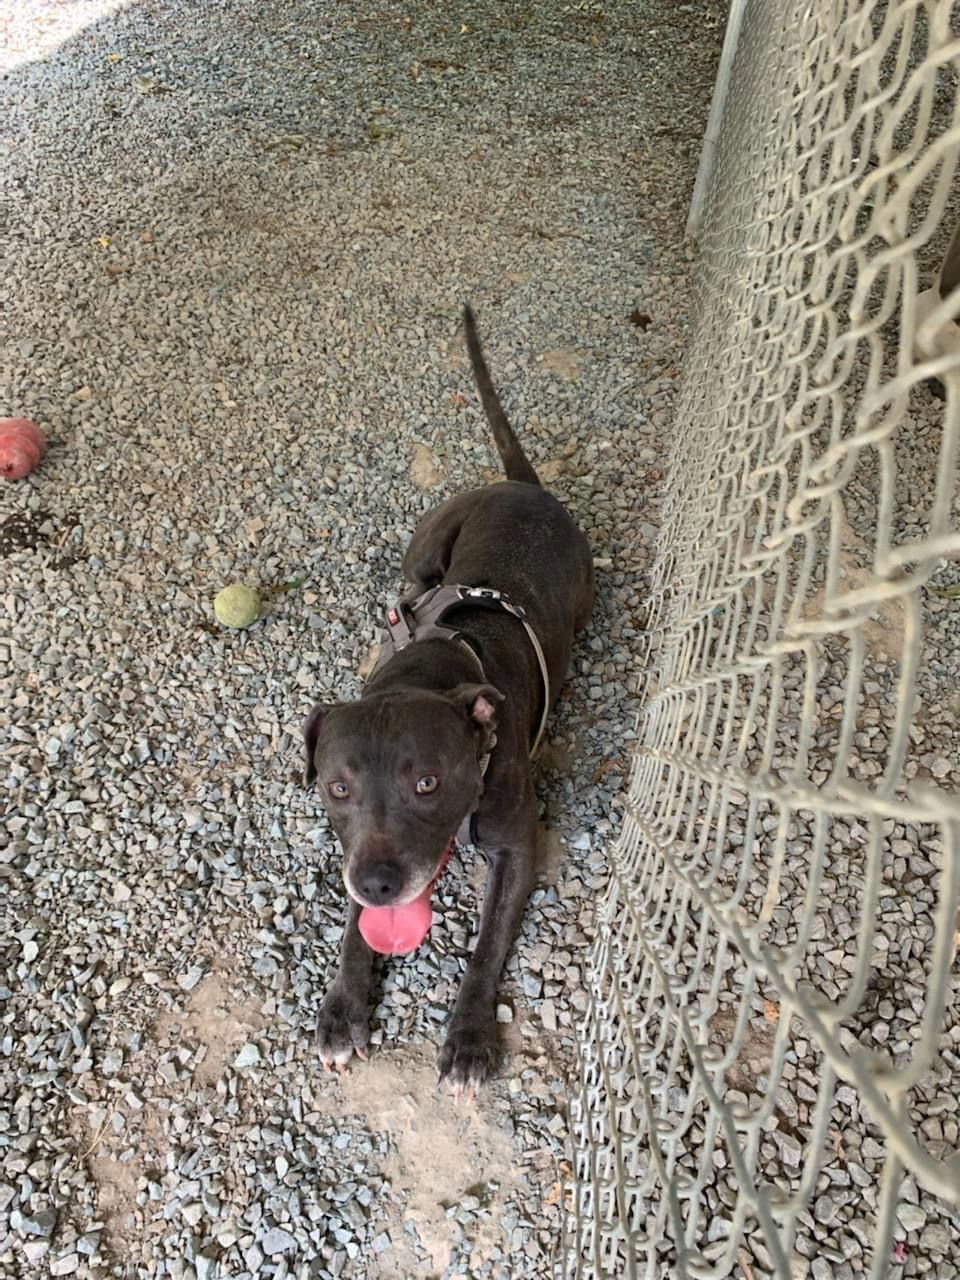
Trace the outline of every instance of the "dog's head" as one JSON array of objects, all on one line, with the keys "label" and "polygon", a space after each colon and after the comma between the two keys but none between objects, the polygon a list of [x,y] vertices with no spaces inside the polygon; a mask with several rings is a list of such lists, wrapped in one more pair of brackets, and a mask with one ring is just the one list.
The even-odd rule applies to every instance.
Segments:
[{"label": "dog's head", "polygon": [[403,905],[419,895],[435,876],[444,850],[464,818],[476,808],[482,789],[480,757],[490,745],[496,725],[496,707],[504,695],[488,684],[465,684],[443,694],[415,689],[370,695],[353,703],[315,706],[305,722],[306,784],[317,786],[344,851],[343,877],[349,894],[364,906]]}]

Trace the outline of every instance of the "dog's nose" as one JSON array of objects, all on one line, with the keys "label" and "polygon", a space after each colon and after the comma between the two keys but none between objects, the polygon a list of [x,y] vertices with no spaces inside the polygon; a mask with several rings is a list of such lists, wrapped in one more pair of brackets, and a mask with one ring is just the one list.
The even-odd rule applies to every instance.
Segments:
[{"label": "dog's nose", "polygon": [[396,898],[400,891],[402,883],[402,873],[396,864],[382,861],[367,864],[356,871],[354,879],[358,890],[367,903],[376,906],[388,905]]}]

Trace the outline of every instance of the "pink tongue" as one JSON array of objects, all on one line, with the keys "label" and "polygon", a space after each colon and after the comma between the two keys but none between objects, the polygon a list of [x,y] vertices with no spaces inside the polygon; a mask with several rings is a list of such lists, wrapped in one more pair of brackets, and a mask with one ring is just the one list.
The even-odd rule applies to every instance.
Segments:
[{"label": "pink tongue", "polygon": [[373,950],[383,954],[406,954],[416,949],[428,934],[432,921],[431,896],[432,884],[412,901],[400,907],[362,908],[359,919],[359,930],[364,939]]},{"label": "pink tongue", "polygon": [[452,837],[442,856],[433,879],[420,895],[405,905],[397,907],[364,907],[360,913],[358,925],[362,937],[371,948],[381,954],[406,954],[416,949],[423,941],[430,929],[432,921],[432,911],[430,903],[432,891],[443,872],[454,850],[455,841]]}]

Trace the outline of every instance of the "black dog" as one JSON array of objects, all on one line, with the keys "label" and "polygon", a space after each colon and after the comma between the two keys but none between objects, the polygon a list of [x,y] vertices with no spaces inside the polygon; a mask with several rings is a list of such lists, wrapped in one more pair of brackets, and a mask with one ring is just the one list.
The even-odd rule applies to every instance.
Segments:
[{"label": "black dog", "polygon": [[529,758],[567,673],[574,635],[589,619],[595,592],[590,545],[559,502],[543,489],[506,419],[483,357],[471,310],[464,308],[465,337],[482,401],[507,479],[457,496],[430,512],[416,528],[402,568],[413,589],[388,616],[388,634],[377,665],[358,702],[314,707],[305,725],[306,782],[316,781],[345,855],[343,876],[350,898],[339,968],[321,1010],[317,1031],[318,1052],[324,1065],[342,1068],[354,1052],[365,1058],[374,955],[357,928],[362,907],[408,903],[432,882],[452,835],[466,825],[465,837],[483,849],[489,864],[479,935],[440,1052],[440,1072],[461,1092],[487,1079],[496,1060],[495,998],[500,974],[534,879],[536,808]]}]

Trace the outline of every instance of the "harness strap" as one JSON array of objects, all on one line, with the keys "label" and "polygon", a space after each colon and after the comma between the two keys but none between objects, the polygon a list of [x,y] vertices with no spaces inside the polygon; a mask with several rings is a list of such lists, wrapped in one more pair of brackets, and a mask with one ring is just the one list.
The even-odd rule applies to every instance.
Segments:
[{"label": "harness strap", "polygon": [[[550,701],[549,673],[542,647],[534,630],[527,621],[523,608],[511,602],[507,596],[495,589],[452,585],[437,585],[413,600],[402,600],[387,610],[386,618],[387,629],[373,668],[372,675],[395,654],[415,642],[431,639],[444,639],[458,642],[475,662],[481,680],[487,679],[480,657],[464,637],[452,627],[442,625],[447,613],[464,603],[507,612],[521,623],[536,657],[543,686],[543,710],[530,753],[534,755],[541,742],[549,713]],[[456,838],[462,844],[473,843],[473,813],[465,818]],[[479,759],[481,775],[485,775],[496,739],[494,734]]]}]

